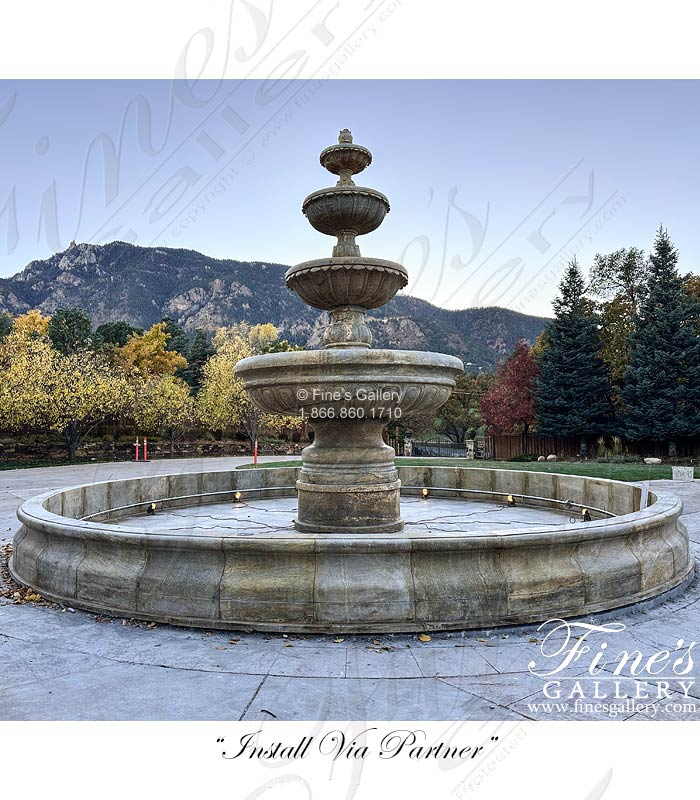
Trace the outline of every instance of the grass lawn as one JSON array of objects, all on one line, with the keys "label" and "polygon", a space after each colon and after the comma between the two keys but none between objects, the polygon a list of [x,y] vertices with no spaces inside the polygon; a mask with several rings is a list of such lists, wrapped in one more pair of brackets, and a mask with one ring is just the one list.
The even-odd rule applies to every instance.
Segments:
[{"label": "grass lawn", "polygon": [[[671,465],[620,464],[603,464],[595,462],[518,462],[471,460],[452,458],[412,458],[400,457],[396,459],[397,466],[417,466],[426,465],[534,471],[597,477],[636,482],[645,480],[672,479]],[[6,462],[0,461],[0,471],[4,470],[95,463],[115,462],[120,459],[100,458],[81,458],[71,462],[66,459],[31,459]],[[287,461],[262,462],[257,465],[258,468],[301,467],[300,459],[291,459]],[[238,469],[249,469],[254,467],[252,463],[239,465]],[[695,478],[700,478],[700,467],[696,467],[694,472]]]},{"label": "grass lawn", "polygon": [[[518,462],[471,460],[452,458],[412,458],[398,457],[396,461],[397,466],[456,466],[472,468],[485,468],[559,473],[637,482],[647,480],[672,479],[671,465],[619,464],[605,464],[594,462]],[[280,462],[261,462],[256,467],[263,468],[294,467],[301,466],[301,460],[291,460]],[[253,468],[253,463],[240,465],[237,469],[246,469]],[[700,478],[700,468],[695,468],[695,478]]]}]

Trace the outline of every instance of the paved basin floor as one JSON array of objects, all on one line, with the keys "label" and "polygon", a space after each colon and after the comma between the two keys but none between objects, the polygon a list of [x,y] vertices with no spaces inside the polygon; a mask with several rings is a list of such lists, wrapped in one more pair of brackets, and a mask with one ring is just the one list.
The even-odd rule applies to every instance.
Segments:
[{"label": "paved basin floor", "polygon": [[[225,502],[173,509],[164,509],[151,516],[141,511],[137,514],[121,516],[112,523],[143,531],[187,535],[245,536],[259,534],[266,536],[295,536],[293,522],[296,516],[297,506],[296,497],[278,497],[269,499],[245,500],[239,503]],[[543,508],[518,506],[513,508],[504,504],[460,499],[422,498],[408,496],[401,499],[401,513],[405,522],[404,535],[415,536],[466,533],[475,535],[552,526],[574,527],[583,524],[576,512]]]},{"label": "paved basin floor", "polygon": [[[597,690],[620,695],[646,694],[642,699],[587,703],[589,708],[549,700],[542,694],[544,680],[527,671],[531,660],[543,666],[542,634],[534,627],[434,634],[424,642],[417,635],[315,636],[210,632],[100,617],[77,610],[0,598],[0,720],[96,720],[129,719],[186,720],[462,719],[493,720],[561,719],[700,720],[700,687],[692,683],[686,699],[676,688],[659,698],[657,686],[614,678],[614,664],[607,663]],[[98,480],[144,475],[233,468],[244,459],[189,459],[141,464],[102,464],[0,472],[0,544],[8,544],[17,528],[16,509],[22,500],[50,489]],[[625,629],[606,636],[609,651],[638,650],[646,659],[661,649],[676,650],[678,640],[697,641],[700,633],[700,583],[697,578],[682,591],[665,598],[591,618],[587,622],[624,623]],[[700,483],[654,483],[681,496],[696,563],[700,552]],[[563,699],[588,666],[575,661],[556,675]],[[478,514],[489,520],[488,504],[479,504]],[[582,680],[588,698],[593,691],[590,679]]]}]

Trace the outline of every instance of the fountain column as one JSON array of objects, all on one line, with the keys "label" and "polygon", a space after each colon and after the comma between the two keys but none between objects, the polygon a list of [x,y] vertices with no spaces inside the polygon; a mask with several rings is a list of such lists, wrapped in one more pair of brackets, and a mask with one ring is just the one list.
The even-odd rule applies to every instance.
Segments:
[{"label": "fountain column", "polygon": [[[316,439],[302,453],[302,468],[297,482],[298,504],[297,529],[307,531],[336,530],[353,532],[398,531],[404,526],[400,516],[400,481],[394,464],[395,450],[384,443],[382,433],[396,407],[389,407],[390,400],[378,402],[367,416],[367,409],[358,403],[362,388],[359,380],[354,386],[343,387],[349,396],[346,408],[336,409],[334,419],[312,419]],[[320,164],[338,177],[337,185],[311,193],[304,201],[302,210],[314,228],[337,238],[331,257],[315,275],[318,292],[329,287],[328,270],[344,274],[345,296],[324,296],[321,306],[330,312],[331,321],[324,334],[324,348],[336,350],[371,347],[372,335],[365,319],[366,308],[385,303],[408,281],[401,265],[388,262],[383,264],[369,263],[363,258],[355,238],[377,228],[390,208],[387,198],[376,190],[356,186],[352,178],[372,162],[371,151],[354,143],[350,130],[340,131],[338,144],[327,148],[320,154]],[[390,287],[377,298],[378,269],[391,276]],[[287,285],[299,292],[299,265],[287,274]],[[361,408],[366,414],[359,425],[356,415]],[[347,416],[338,418],[338,410]],[[320,397],[325,387],[319,385]]]},{"label": "fountain column", "polygon": [[302,451],[302,467],[297,480],[298,510],[295,527],[304,532],[369,533],[400,531],[404,524],[400,515],[400,482],[394,462],[394,450],[383,442],[382,428],[406,412],[426,412],[437,408],[446,401],[463,366],[457,358],[441,354],[372,349],[372,335],[366,320],[366,311],[386,304],[408,281],[406,269],[396,262],[362,256],[356,238],[379,227],[390,208],[388,199],[376,189],[356,185],[352,178],[372,163],[371,151],[355,143],[348,129],[341,131],[338,142],[320,152],[320,164],[339,178],[335,185],[312,192],[302,203],[302,211],[314,229],[336,238],[331,257],[307,261],[291,267],[285,275],[286,284],[310,306],[330,312],[331,320],[324,333],[322,350],[262,355],[240,361],[236,368],[254,402],[267,412],[303,415],[313,427],[316,439]]}]

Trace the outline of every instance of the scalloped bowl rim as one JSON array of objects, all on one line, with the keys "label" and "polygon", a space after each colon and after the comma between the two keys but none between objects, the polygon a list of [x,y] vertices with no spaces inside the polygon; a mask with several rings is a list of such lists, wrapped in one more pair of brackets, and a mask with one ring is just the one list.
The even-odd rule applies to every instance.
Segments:
[{"label": "scalloped bowl rim", "polygon": [[370,270],[374,269],[402,274],[408,282],[408,270],[400,263],[378,258],[346,256],[344,257],[329,257],[305,261],[292,266],[287,270],[284,277],[286,281],[309,270],[333,271],[343,269]]}]

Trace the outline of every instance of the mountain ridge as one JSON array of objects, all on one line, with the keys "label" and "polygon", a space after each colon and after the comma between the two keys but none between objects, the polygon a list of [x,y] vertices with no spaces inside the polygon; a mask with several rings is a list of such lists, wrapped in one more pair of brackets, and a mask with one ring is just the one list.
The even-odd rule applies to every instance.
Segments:
[{"label": "mountain ridge", "polygon": [[[116,241],[101,245],[71,243],[67,249],[44,259],[33,260],[14,276],[0,279],[0,310],[16,315],[35,308],[49,314],[62,307],[81,307],[91,315],[94,325],[122,319],[145,329],[165,316],[171,316],[189,333],[198,328],[212,329],[235,322],[273,322],[285,338],[303,345],[319,346],[328,314],[308,307],[283,284],[287,266],[270,262],[211,258],[194,250],[183,248],[147,247]],[[548,320],[499,307],[446,310],[413,296],[399,294],[385,306],[368,312],[368,322],[373,333],[375,346],[448,352],[485,369],[492,369],[500,358],[510,352],[521,338],[533,342]]]}]

